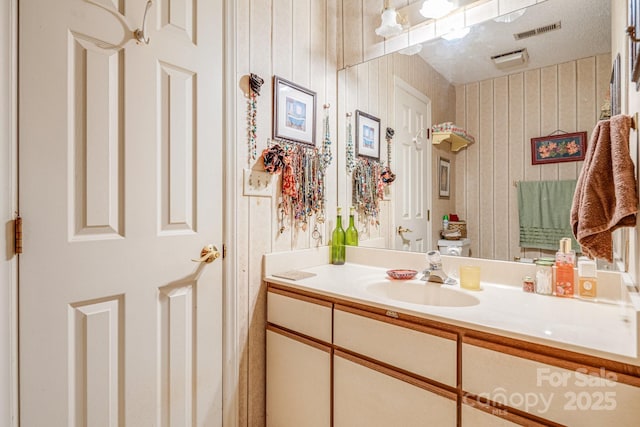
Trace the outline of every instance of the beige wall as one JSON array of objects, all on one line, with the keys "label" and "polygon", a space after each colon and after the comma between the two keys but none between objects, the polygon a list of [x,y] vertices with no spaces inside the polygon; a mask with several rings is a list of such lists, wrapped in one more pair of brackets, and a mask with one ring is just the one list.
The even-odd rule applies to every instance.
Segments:
[{"label": "beige wall", "polygon": [[[340,71],[338,81],[339,110],[338,117],[339,144],[338,195],[339,204],[346,206],[351,205],[351,186],[344,167],[345,163],[344,156],[346,136],[346,112],[354,114],[357,108],[381,119],[381,133],[388,127],[395,128],[394,96],[395,98],[394,79],[398,78],[430,99],[432,111],[432,122],[437,123],[453,119],[455,95],[454,87],[418,55],[408,56],[396,53],[372,60]],[[390,247],[390,242],[394,237],[391,201],[383,201],[381,205],[381,226],[373,227],[369,224],[361,224],[368,230],[361,238],[364,245],[368,239],[385,238],[385,247]],[[438,218],[452,211],[454,198],[447,200],[437,199],[437,192],[433,198],[432,210],[433,226],[433,242],[437,241],[440,225]],[[448,143],[432,147],[432,182],[437,182],[436,166],[440,153],[454,162],[456,156],[449,152]],[[383,138],[381,142],[381,160],[386,160],[386,143]],[[392,157],[392,169],[397,174],[402,174],[401,170],[394,169],[394,160]],[[388,190],[392,193],[394,188],[393,183]]]},{"label": "beige wall", "polygon": [[[331,130],[335,141],[336,69],[336,44],[337,0],[238,0],[236,6],[237,47],[235,51],[238,88],[236,94],[237,107],[236,116],[237,125],[235,142],[238,146],[236,188],[242,189],[242,172],[244,168],[263,167],[247,159],[247,101],[240,87],[241,78],[252,72],[265,79],[258,101],[257,123],[258,153],[265,148],[272,129],[272,76],[277,75],[317,92],[317,137],[318,145],[322,139],[321,121],[323,104],[330,103],[332,110]],[[316,243],[310,236],[311,226],[305,231],[288,227],[284,233],[279,233],[277,209],[280,198],[273,180],[273,197],[240,197],[236,214],[238,230],[235,242],[238,254],[237,281],[239,302],[238,313],[240,340],[244,345],[242,349],[238,395],[240,408],[239,426],[260,426],[265,424],[265,320],[266,298],[265,288],[261,283],[263,254],[278,251],[307,248]],[[334,218],[336,201],[335,160],[328,172],[328,217]],[[327,232],[333,225],[333,220],[319,227],[326,241]]]},{"label": "beige wall", "polygon": [[519,247],[519,229],[516,181],[577,179],[582,162],[572,162],[544,165],[531,165],[530,138],[552,134],[556,129],[568,132],[587,131],[589,138],[599,116],[600,108],[608,92],[611,69],[610,54],[606,54],[456,87],[456,123],[464,127],[476,138],[476,143],[458,153],[455,166],[456,210],[468,223],[468,234],[472,241],[471,248],[472,256],[510,260],[515,256],[536,257],[540,255],[540,251],[521,251]]}]

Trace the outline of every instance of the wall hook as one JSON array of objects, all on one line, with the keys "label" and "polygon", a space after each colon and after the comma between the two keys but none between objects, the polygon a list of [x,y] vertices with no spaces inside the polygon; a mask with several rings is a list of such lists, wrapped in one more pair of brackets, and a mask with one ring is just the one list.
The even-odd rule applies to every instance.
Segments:
[{"label": "wall hook", "polygon": [[134,32],[134,36],[137,41],[146,45],[148,45],[150,40],[146,33],[146,25],[147,15],[149,10],[152,5],[152,0],[148,0],[146,4],[145,11],[143,17],[143,21],[141,29],[136,29]]}]

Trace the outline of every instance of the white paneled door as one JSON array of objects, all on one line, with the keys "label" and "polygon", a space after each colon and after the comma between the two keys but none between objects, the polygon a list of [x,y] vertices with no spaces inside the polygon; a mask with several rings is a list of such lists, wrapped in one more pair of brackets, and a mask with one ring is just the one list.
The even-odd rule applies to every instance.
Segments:
[{"label": "white paneled door", "polygon": [[396,166],[396,179],[393,188],[395,226],[394,235],[394,248],[411,251],[425,252],[431,248],[431,230],[429,214],[431,207],[431,141],[430,137],[431,117],[431,104],[428,98],[406,84],[396,81],[395,92],[395,111],[394,162]]},{"label": "white paneled door", "polygon": [[132,31],[142,27],[146,0],[32,0],[20,2],[19,34],[19,98],[20,202],[24,225],[24,252],[20,260],[20,414],[22,427],[59,426],[220,426],[222,415],[222,259],[211,263],[193,262],[207,244],[222,246],[222,0],[153,0],[145,27],[151,42],[147,45],[132,41]]}]

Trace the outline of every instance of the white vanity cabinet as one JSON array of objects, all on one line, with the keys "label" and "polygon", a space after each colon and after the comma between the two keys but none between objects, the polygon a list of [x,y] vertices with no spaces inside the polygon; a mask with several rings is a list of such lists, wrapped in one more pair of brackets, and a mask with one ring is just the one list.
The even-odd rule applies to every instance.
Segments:
[{"label": "white vanity cabinet", "polygon": [[266,405],[267,427],[330,427],[332,411],[331,405],[332,351],[331,343],[332,327],[332,304],[327,302],[270,288],[268,295],[266,351],[267,367]]},{"label": "white vanity cabinet", "polygon": [[616,373],[603,367],[587,365],[529,351],[472,338],[465,338],[462,345],[462,393],[479,396],[480,400],[496,402],[545,420],[569,426],[591,427],[612,426],[621,427],[626,426],[631,427],[640,425],[640,391],[638,378]]},{"label": "white vanity cabinet", "polygon": [[455,427],[457,422],[457,412],[456,393],[446,391],[411,377],[337,350],[334,356],[334,427],[355,427],[424,426]]}]

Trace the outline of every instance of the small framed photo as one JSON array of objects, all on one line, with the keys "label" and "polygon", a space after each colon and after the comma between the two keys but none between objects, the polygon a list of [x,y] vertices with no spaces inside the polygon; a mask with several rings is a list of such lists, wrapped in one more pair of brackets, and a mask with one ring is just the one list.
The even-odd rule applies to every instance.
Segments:
[{"label": "small framed photo", "polygon": [[439,156],[438,169],[438,177],[439,199],[450,199],[450,160]]},{"label": "small framed photo", "polygon": [[316,93],[310,90],[277,76],[274,76],[274,91],[273,106],[274,112],[273,135],[274,139],[280,139],[303,144],[314,146],[315,142]]},{"label": "small framed photo", "polygon": [[577,132],[534,138],[531,139],[531,153],[532,165],[564,162],[579,161],[584,160],[586,151],[586,144],[587,132]]},{"label": "small framed photo", "polygon": [[379,161],[380,157],[380,119],[356,109],[356,155],[368,158],[372,160]]}]

